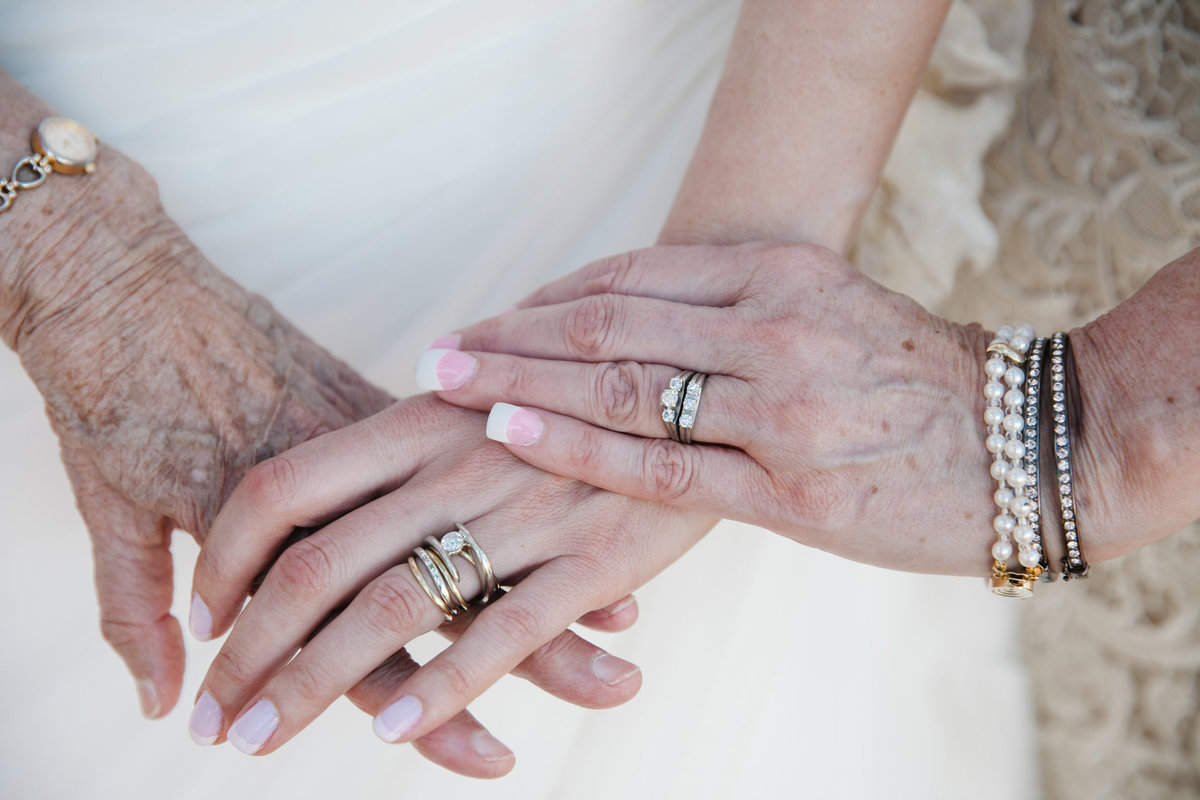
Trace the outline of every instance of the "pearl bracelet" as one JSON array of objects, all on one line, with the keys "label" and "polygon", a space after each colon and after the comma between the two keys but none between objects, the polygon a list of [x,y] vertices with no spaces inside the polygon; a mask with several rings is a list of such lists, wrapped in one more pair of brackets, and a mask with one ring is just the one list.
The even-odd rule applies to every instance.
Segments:
[{"label": "pearl bracelet", "polygon": [[[997,538],[992,548],[993,566],[991,584],[994,594],[1011,597],[1027,597],[1032,595],[1034,582],[1042,573],[1042,553],[1031,518],[1038,510],[1036,503],[1026,492],[1031,478],[1023,466],[1028,451],[1021,434],[1025,427],[1024,409],[1025,396],[1021,389],[1026,377],[1021,367],[1035,338],[1034,330],[1028,324],[1015,329],[1010,325],[1002,325],[987,350],[989,356],[984,365],[987,381],[983,391],[988,404],[984,414],[986,429],[985,448],[994,457],[989,472],[999,485],[992,497],[1000,512],[992,521]],[[1010,569],[1008,563],[1014,553],[1014,539],[1017,545],[1018,559],[1025,572]]]}]

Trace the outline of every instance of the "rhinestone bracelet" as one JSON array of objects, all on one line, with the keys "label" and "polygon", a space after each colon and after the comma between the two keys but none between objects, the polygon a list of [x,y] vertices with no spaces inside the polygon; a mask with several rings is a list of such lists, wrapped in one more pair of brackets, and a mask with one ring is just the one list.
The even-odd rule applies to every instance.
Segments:
[{"label": "rhinestone bracelet", "polygon": [[[1029,524],[1032,529],[1032,537],[1029,544],[1039,555],[1039,565],[1042,571],[1038,579],[1045,581],[1052,579],[1054,574],[1050,571],[1042,540],[1040,493],[1040,471],[1041,443],[1040,428],[1042,412],[1040,397],[1043,364],[1048,341],[1045,337],[1038,337],[1029,351],[1026,368],[1027,373],[1024,438],[1026,450],[1024,468],[1029,478],[1025,492],[1034,505],[1034,509],[1029,516]],[[1024,544],[1018,537],[1017,545]]]},{"label": "rhinestone bracelet", "polygon": [[[984,365],[986,379],[984,393],[987,403],[983,418],[987,431],[984,445],[993,458],[989,473],[999,484],[992,498],[1000,511],[992,525],[998,537],[991,550],[993,561],[991,584],[994,594],[1011,597],[1027,597],[1032,594],[1034,581],[1042,574],[1041,550],[1033,547],[1034,530],[1029,520],[1037,506],[1025,491],[1031,480],[1024,467],[1027,449],[1021,435],[1026,423],[1023,415],[1025,397],[1021,389],[1026,377],[1022,366],[1035,337],[1032,327],[1026,324],[1016,330],[1010,325],[1002,325],[987,350],[988,357]],[[1018,559],[1024,571],[1009,568],[1008,563],[1014,553],[1014,538],[1018,545]]]},{"label": "rhinestone bracelet", "polygon": [[1071,401],[1074,397],[1074,363],[1071,357],[1069,339],[1065,333],[1057,332],[1051,338],[1049,355],[1054,446],[1056,485],[1067,553],[1062,562],[1064,580],[1087,577],[1088,565],[1081,551],[1077,523],[1071,454]]}]

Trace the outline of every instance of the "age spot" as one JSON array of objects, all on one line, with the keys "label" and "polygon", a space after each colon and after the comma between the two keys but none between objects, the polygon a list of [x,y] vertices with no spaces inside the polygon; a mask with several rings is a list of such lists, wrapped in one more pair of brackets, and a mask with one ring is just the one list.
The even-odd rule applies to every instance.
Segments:
[{"label": "age spot", "polygon": [[905,339],[901,344],[904,350],[908,352],[913,352],[915,349],[915,345],[911,339]]},{"label": "age spot", "polygon": [[1166,400],[1168,404],[1173,404],[1176,402],[1175,397],[1171,396],[1167,396]]}]

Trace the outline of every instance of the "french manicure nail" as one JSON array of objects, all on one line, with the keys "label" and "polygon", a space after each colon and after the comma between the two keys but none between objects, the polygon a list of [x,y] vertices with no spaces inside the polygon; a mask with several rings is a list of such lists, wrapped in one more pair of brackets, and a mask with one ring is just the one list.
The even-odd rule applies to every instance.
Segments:
[{"label": "french manicure nail", "polygon": [[207,641],[212,638],[213,626],[213,618],[207,606],[198,594],[194,591],[189,616],[189,627],[196,640]]},{"label": "french manicure nail", "polygon": [[591,666],[593,674],[600,680],[609,685],[616,685],[626,680],[640,672],[640,668],[631,663],[606,653],[602,653],[592,660]]},{"label": "french manicure nail", "polygon": [[395,742],[414,728],[421,718],[422,708],[420,701],[412,696],[404,696],[399,699],[384,709],[376,716],[373,722],[373,729],[377,736],[387,742]]},{"label": "french manicure nail", "polygon": [[204,690],[195,705],[189,719],[188,727],[189,735],[196,744],[204,746],[212,745],[216,740],[219,734],[223,718],[223,711],[208,690]]},{"label": "french manicure nail", "polygon": [[252,755],[259,751],[277,728],[280,720],[277,709],[269,699],[261,698],[253,706],[234,722],[227,735],[228,741],[237,749],[245,754]]},{"label": "french manicure nail", "polygon": [[441,391],[458,389],[467,383],[475,373],[478,367],[478,361],[468,353],[450,349],[431,349],[423,352],[418,359],[416,371],[416,381],[419,388],[428,391]]},{"label": "french manicure nail", "polygon": [[544,431],[544,423],[536,413],[521,407],[505,403],[496,403],[490,412],[487,423],[486,434],[488,438],[498,442],[526,446],[536,443],[541,437]]},{"label": "french manicure nail", "polygon": [[450,349],[454,350],[459,349],[461,342],[461,335],[457,333],[450,333],[433,338],[426,344],[424,349]]},{"label": "french manicure nail", "polygon": [[157,688],[151,679],[138,679],[136,685],[140,704],[143,715],[148,719],[152,719],[158,714],[159,708],[159,702]]},{"label": "french manicure nail", "polygon": [[471,737],[471,747],[485,761],[492,762],[512,758],[513,754],[506,746],[485,730],[476,730]]}]

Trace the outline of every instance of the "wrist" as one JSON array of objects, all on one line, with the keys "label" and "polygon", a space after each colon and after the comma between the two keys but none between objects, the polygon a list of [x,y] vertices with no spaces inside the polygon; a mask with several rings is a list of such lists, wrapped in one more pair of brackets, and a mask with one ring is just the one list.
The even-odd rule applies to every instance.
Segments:
[{"label": "wrist", "polygon": [[[51,175],[41,187],[24,193],[5,216],[7,246],[0,255],[0,336],[10,348],[21,352],[21,342],[44,324],[64,322],[82,311],[103,315],[141,284],[151,271],[161,266],[182,235],[166,216],[158,202],[156,184],[144,170],[112,148],[102,147],[93,175]],[[3,147],[6,157],[11,147]]]}]

